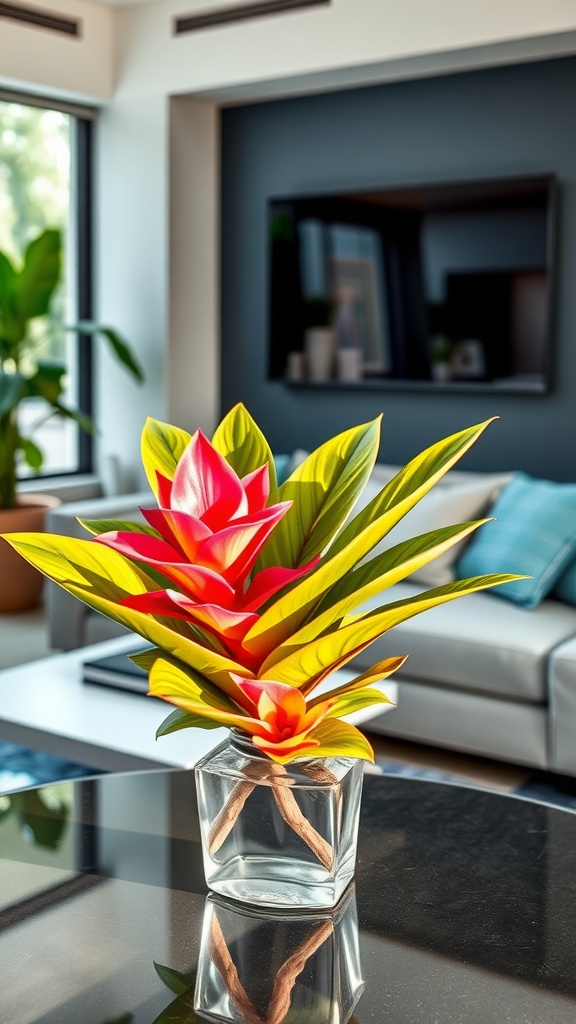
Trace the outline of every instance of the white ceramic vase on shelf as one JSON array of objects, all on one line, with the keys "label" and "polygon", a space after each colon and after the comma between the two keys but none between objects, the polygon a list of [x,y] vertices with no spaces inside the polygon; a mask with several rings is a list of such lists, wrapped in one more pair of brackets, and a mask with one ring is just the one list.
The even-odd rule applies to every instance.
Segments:
[{"label": "white ceramic vase on shelf", "polygon": [[335,333],[331,327],[315,327],[308,329],[305,333],[305,346],[306,362],[308,370],[308,378],[313,381],[325,381],[330,379],[334,376],[335,356],[336,347],[335,340]]}]

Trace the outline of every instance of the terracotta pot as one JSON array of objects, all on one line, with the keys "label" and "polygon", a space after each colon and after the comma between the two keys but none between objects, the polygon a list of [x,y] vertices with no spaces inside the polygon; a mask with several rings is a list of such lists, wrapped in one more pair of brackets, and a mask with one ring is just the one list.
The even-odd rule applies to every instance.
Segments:
[{"label": "terracotta pot", "polygon": [[17,612],[37,607],[41,598],[44,576],[35,569],[8,544],[1,539],[1,534],[19,532],[43,532],[46,510],[60,505],[60,499],[48,495],[32,494],[25,496],[19,496],[17,509],[0,509],[0,612]]}]

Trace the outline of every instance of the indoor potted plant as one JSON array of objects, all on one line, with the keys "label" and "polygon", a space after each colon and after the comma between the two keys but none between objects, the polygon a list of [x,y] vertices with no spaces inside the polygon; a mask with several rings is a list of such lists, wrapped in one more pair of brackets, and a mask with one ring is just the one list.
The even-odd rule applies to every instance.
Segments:
[{"label": "indoor potted plant", "polygon": [[[21,267],[17,269],[6,254],[0,250],[0,533],[42,529],[46,507],[59,502],[50,496],[36,494],[25,497],[17,494],[17,470],[20,459],[37,472],[43,465],[43,453],[30,435],[26,436],[18,412],[23,400],[36,397],[43,399],[48,408],[48,415],[57,415],[75,420],[85,430],[93,430],[93,424],[85,414],[66,405],[62,399],[67,366],[53,361],[44,361],[39,353],[39,345],[31,330],[31,322],[50,315],[53,301],[61,276],[62,238],[59,229],[47,229],[32,240],[26,249]],[[0,544],[0,611],[14,611],[35,606],[40,596],[42,577],[21,559],[5,544]],[[65,329],[87,335],[98,334],[103,337],[122,364],[137,380],[142,381],[142,372],[128,346],[112,328],[85,321]]]},{"label": "indoor potted plant", "polygon": [[7,537],[17,551],[76,597],[148,639],[154,646],[133,659],[150,672],[150,693],[176,706],[157,732],[159,736],[188,727],[231,727],[232,737],[195,767],[207,883],[222,895],[264,905],[323,907],[334,906],[353,875],[363,762],[374,758],[366,736],[341,718],[354,711],[387,700],[373,685],[403,664],[404,656],[393,657],[318,696],[317,687],[394,625],[420,612],[469,593],[519,577],[501,574],[456,581],[405,600],[363,609],[365,603],[469,535],[484,521],[451,526],[430,532],[369,557],[379,542],[471,445],[488,424],[474,426],[440,441],[412,460],[356,516],[353,509],[372,471],[379,447],[380,419],[349,429],[319,447],[278,488],[271,449],[259,429],[241,404],[226,416],[211,439],[149,418],[142,433],[142,462],[159,507],[143,510],[145,522],[83,521],[93,540],[32,534]]}]

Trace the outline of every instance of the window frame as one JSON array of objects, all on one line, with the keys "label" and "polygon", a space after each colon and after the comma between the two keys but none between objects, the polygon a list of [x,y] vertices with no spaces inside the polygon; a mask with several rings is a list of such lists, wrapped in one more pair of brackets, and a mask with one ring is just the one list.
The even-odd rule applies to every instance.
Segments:
[{"label": "window frame", "polygon": [[[62,112],[74,118],[70,135],[70,150],[73,188],[70,204],[70,224],[73,241],[76,272],[71,283],[75,293],[76,319],[89,321],[93,316],[93,168],[94,122],[98,112],[96,108],[66,102],[47,96],[37,96],[0,88],[0,101],[47,109]],[[93,373],[92,338],[76,334],[77,408],[89,417],[93,415]],[[94,469],[94,453],[93,436],[78,427],[77,461],[74,469],[44,472],[22,477],[20,483],[61,478],[67,479],[92,473]]]}]

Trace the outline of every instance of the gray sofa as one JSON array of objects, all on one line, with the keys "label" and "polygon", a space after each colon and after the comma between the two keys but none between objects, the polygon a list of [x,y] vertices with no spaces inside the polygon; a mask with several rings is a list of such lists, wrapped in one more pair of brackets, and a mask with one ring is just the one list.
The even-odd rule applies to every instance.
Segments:
[{"label": "gray sofa", "polygon": [[[371,720],[369,731],[576,776],[576,608],[549,598],[533,610],[525,610],[487,591],[458,599],[400,624],[365,651],[355,662],[362,668],[393,654],[409,654],[408,660],[396,677],[400,685],[397,709]],[[452,472],[390,533],[390,544],[449,522],[461,522],[483,515],[510,476]],[[55,585],[48,584],[47,604],[51,646],[69,650],[123,633],[123,628],[95,613]],[[87,537],[75,518],[138,518],[138,506],[152,503],[149,493],[64,505],[48,513],[48,532]],[[451,563],[443,558],[386,592],[386,602],[415,594],[451,578]],[[378,465],[367,490],[366,500],[392,476],[397,467]],[[373,598],[371,605],[383,603],[381,598]]]}]

